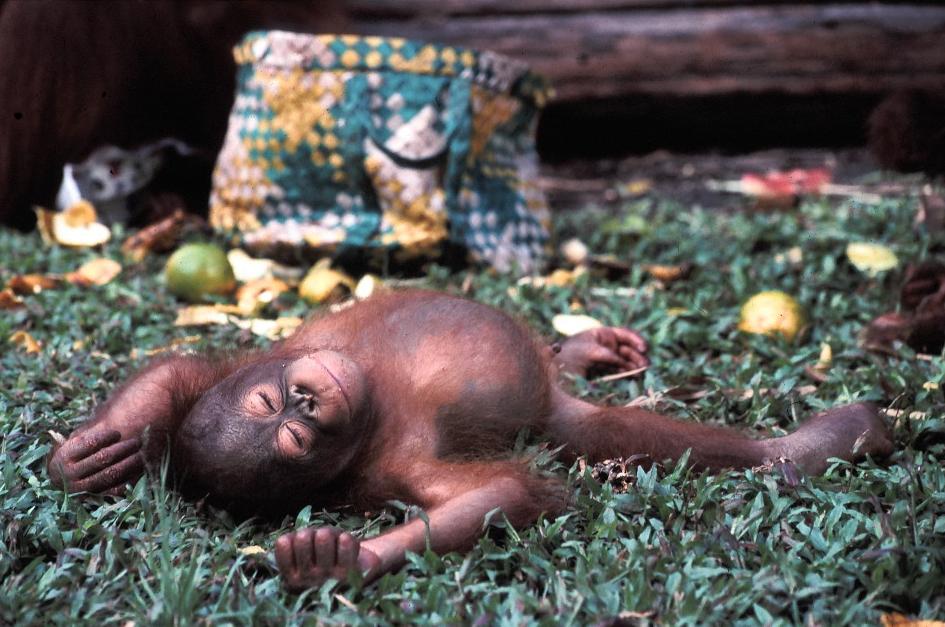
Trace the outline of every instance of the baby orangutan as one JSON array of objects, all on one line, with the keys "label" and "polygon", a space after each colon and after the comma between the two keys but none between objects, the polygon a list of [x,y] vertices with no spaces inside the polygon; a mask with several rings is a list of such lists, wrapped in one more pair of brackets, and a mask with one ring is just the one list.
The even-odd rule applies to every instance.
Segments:
[{"label": "baby orangutan", "polygon": [[531,524],[540,514],[560,511],[568,498],[562,483],[530,472],[524,461],[509,457],[517,432],[526,427],[562,450],[568,460],[584,454],[592,461],[641,454],[653,461],[677,458],[689,450],[693,466],[711,470],[748,467],[779,458],[791,459],[804,473],[821,473],[830,457],[852,460],[866,455],[883,456],[893,450],[890,437],[875,408],[864,403],[840,407],[814,417],[788,436],[756,440],[730,430],[679,421],[632,407],[600,407],[568,395],[559,384],[562,369],[581,374],[596,367],[631,369],[646,366],[646,343],[635,331],[602,327],[570,338],[556,353],[508,315],[482,304],[434,292],[411,291],[378,295],[335,314],[314,318],[288,339],[268,350],[218,358],[180,354],[156,360],[115,392],[50,458],[51,479],[72,491],[117,494],[170,444],[170,462],[186,493],[209,497],[224,506],[269,513],[306,504],[329,506],[348,503],[372,509],[394,498],[426,509],[429,526],[418,518],[365,541],[333,528],[303,529],[279,537],[274,553],[288,588],[305,589],[358,568],[369,579],[402,567],[407,551],[422,552],[428,545],[439,553],[469,549],[483,530],[484,516],[498,508],[515,527]]}]

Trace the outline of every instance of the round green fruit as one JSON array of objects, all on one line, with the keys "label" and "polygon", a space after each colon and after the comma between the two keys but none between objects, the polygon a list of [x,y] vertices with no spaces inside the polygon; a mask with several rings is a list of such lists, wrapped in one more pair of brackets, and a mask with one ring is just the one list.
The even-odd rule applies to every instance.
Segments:
[{"label": "round green fruit", "polygon": [[236,286],[235,276],[225,253],[220,247],[207,243],[191,243],[181,247],[170,256],[165,268],[165,276],[167,287],[174,295],[191,302],[200,302],[210,295],[224,295],[230,293]]}]

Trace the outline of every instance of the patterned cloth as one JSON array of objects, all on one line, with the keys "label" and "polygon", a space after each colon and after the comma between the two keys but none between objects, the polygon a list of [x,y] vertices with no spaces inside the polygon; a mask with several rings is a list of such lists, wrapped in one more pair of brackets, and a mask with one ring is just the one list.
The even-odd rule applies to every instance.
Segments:
[{"label": "patterned cloth", "polygon": [[352,248],[369,255],[393,253],[395,259],[438,255],[447,241],[465,247],[472,260],[487,263],[500,270],[535,271],[543,262],[548,239],[549,214],[538,183],[534,135],[537,113],[549,94],[546,84],[522,64],[499,55],[394,38],[297,34],[272,31],[249,34],[233,52],[239,67],[237,97],[230,117],[228,132],[215,169],[210,206],[211,224],[220,229],[238,231],[245,246],[261,251],[290,247],[329,253]]}]

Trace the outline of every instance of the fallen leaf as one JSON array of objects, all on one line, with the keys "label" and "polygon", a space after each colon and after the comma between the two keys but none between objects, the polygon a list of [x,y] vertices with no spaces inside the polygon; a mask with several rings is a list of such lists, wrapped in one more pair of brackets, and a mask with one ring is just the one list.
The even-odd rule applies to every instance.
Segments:
[{"label": "fallen leaf", "polygon": [[557,269],[546,276],[529,276],[523,277],[517,281],[517,286],[529,286],[537,288],[541,288],[549,286],[566,287],[574,284],[577,278],[587,272],[586,268],[582,266],[578,266],[572,270],[564,269]]},{"label": "fallen leaf", "polygon": [[196,305],[184,307],[178,310],[176,318],[174,322],[174,326],[192,326],[221,325],[230,324],[230,315],[238,315],[242,313],[237,305],[225,305],[215,304],[213,305]]},{"label": "fallen leaf", "polygon": [[242,329],[248,330],[255,335],[265,337],[272,340],[282,339],[293,334],[296,329],[302,324],[303,319],[299,317],[281,317],[273,320],[256,318],[247,320],[234,318],[230,318],[229,322]]},{"label": "fallen leaf", "polygon": [[39,353],[41,350],[41,344],[34,339],[28,332],[21,330],[13,332],[9,337],[9,341],[13,344],[17,346],[22,350],[29,354]]},{"label": "fallen leaf", "polygon": [[691,272],[693,268],[693,264],[688,262],[674,265],[650,264],[644,266],[644,270],[652,277],[665,283],[671,282],[686,278]]},{"label": "fallen leaf", "polygon": [[113,260],[104,257],[90,260],[82,265],[75,271],[65,275],[66,280],[74,284],[86,287],[91,286],[101,286],[108,283],[120,274],[122,268],[120,264]]},{"label": "fallen leaf", "polygon": [[557,314],[552,319],[552,325],[555,330],[561,334],[567,336],[571,336],[589,330],[604,326],[599,321],[587,315],[573,314]]},{"label": "fallen leaf", "polygon": [[57,287],[60,282],[58,278],[50,276],[38,274],[17,275],[8,280],[7,288],[19,295],[26,295],[37,294],[41,292],[45,289],[52,289]]},{"label": "fallen leaf", "polygon": [[881,272],[895,268],[898,264],[898,258],[891,249],[883,245],[864,242],[849,243],[846,249],[846,257],[856,268],[870,276],[875,276]]},{"label": "fallen leaf", "polygon": [[270,259],[262,258],[253,258],[241,249],[232,249],[227,253],[227,257],[232,267],[236,279],[241,282],[248,282],[261,279],[279,279],[291,286],[297,286],[303,275],[303,269],[291,267],[280,264]]},{"label": "fallen leaf", "polygon": [[306,275],[299,286],[299,295],[311,304],[320,304],[332,298],[337,298],[346,290],[353,290],[356,286],[354,280],[345,273],[331,268],[332,259],[328,258],[323,258],[316,263]]},{"label": "fallen leaf", "polygon": [[271,278],[262,278],[248,282],[239,288],[236,293],[237,307],[242,315],[252,315],[257,313],[274,300],[283,292],[287,292],[291,288],[282,280]]},{"label": "fallen leaf", "polygon": [[153,252],[165,252],[175,247],[187,225],[198,225],[203,221],[196,216],[190,215],[181,209],[175,209],[172,214],[144,228],[125,239],[121,247],[122,253],[129,259],[136,262],[143,260],[145,256]]},{"label": "fallen leaf", "polygon": [[8,288],[0,290],[0,310],[10,310],[19,308],[24,306],[23,300],[16,295],[12,289]]},{"label": "fallen leaf", "polygon": [[103,244],[111,238],[111,230],[106,226],[98,222],[94,207],[86,201],[79,201],[61,212],[52,211],[39,207],[34,208],[37,214],[37,226],[45,243],[50,244],[58,244],[70,247],[93,247]]}]

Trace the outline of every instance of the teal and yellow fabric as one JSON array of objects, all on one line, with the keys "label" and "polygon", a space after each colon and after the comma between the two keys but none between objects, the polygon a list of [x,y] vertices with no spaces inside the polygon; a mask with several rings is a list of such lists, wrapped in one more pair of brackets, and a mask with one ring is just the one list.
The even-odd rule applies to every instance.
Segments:
[{"label": "teal and yellow fabric", "polygon": [[395,38],[300,34],[273,31],[250,33],[234,51],[238,67],[238,87],[226,138],[215,168],[210,207],[211,222],[216,228],[237,232],[245,245],[258,251],[299,247],[329,253],[351,248],[405,258],[437,256],[447,241],[465,247],[471,259],[505,271],[533,272],[543,263],[548,237],[548,208],[537,184],[537,158],[533,141],[537,114],[549,94],[546,83],[520,63],[500,55]]}]

